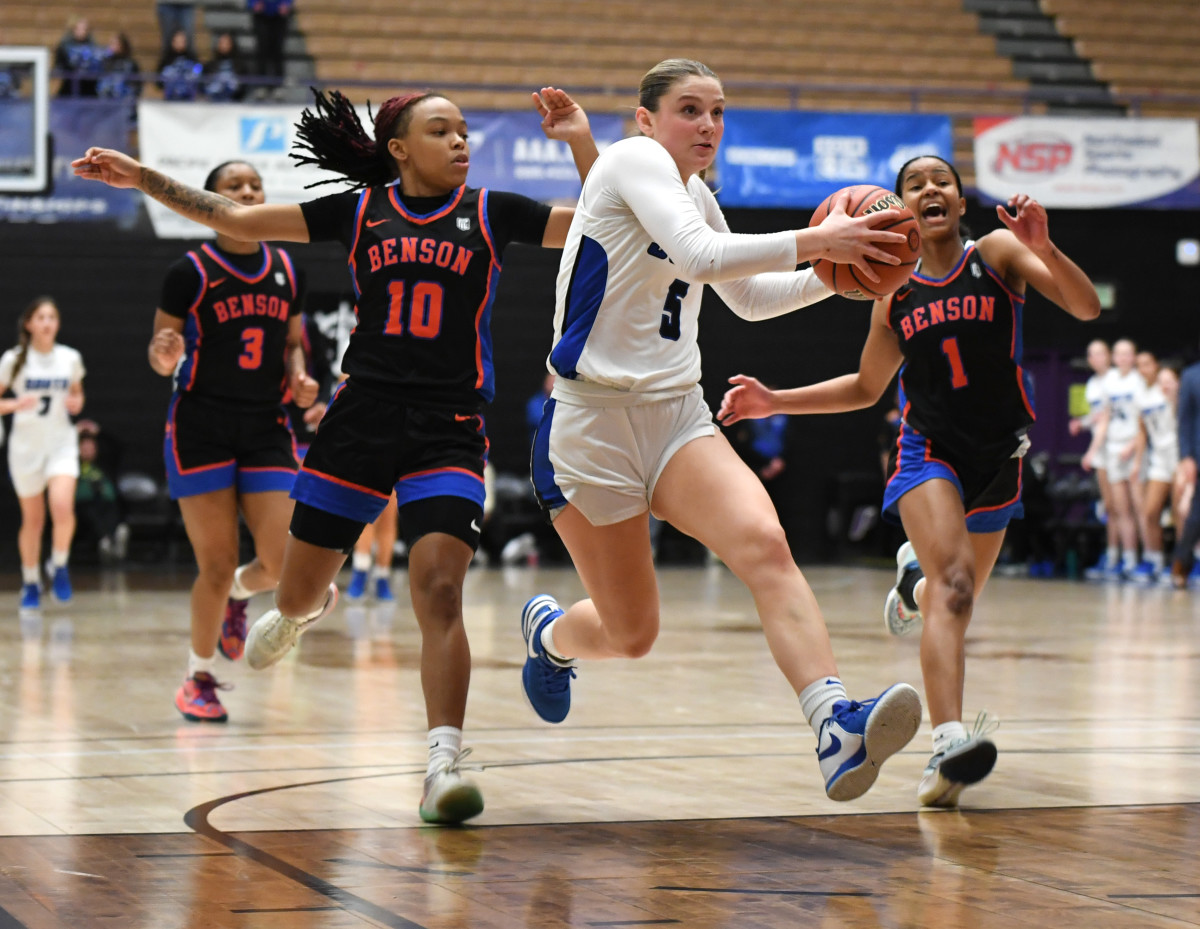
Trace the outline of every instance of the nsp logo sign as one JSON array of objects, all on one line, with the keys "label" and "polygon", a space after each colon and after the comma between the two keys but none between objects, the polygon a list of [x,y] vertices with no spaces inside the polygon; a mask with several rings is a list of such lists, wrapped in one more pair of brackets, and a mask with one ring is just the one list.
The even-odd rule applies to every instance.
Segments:
[{"label": "nsp logo sign", "polygon": [[279,116],[266,117],[244,116],[240,120],[240,144],[242,153],[284,153],[287,147],[288,123],[286,118]]},{"label": "nsp logo sign", "polygon": [[1052,175],[1069,166],[1073,156],[1074,148],[1071,142],[1060,137],[1047,137],[1041,138],[1026,136],[1009,142],[1001,141],[998,145],[992,169],[1000,176],[1039,174]]}]

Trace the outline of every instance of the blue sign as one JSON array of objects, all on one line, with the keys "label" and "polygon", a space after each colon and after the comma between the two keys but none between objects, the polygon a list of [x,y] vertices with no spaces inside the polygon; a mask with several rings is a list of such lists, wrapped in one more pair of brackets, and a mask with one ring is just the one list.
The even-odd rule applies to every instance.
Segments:
[{"label": "blue sign", "polygon": [[909,158],[932,153],[949,160],[953,154],[951,122],[947,116],[760,110],[733,110],[726,114],[724,136],[717,158],[717,196],[722,206],[787,208],[814,207],[833,191],[854,184],[872,184],[892,190],[898,170]]},{"label": "blue sign", "polygon": [[[89,146],[108,147],[124,151],[129,149],[130,105],[128,101],[92,99],[57,98],[50,101],[49,124],[54,141],[53,188],[48,195],[0,194],[0,221],[18,222],[95,221],[131,221],[137,214],[142,196],[136,190],[111,188],[104,184],[75,177],[69,163],[84,153]],[[0,146],[0,161],[20,155]],[[6,138],[5,127],[0,126],[0,141]],[[0,118],[4,118],[7,108],[0,108]]]},{"label": "blue sign", "polygon": [[[468,126],[471,149],[471,163],[468,183],[473,187],[485,187],[522,194],[543,201],[577,198],[582,188],[570,149],[565,143],[547,139],[541,130],[538,120],[526,112],[464,112]],[[593,135],[600,149],[624,137],[624,118],[618,115],[590,114],[589,121]]]},{"label": "blue sign", "polygon": [[243,116],[240,120],[240,150],[247,154],[282,153],[286,152],[290,128],[288,120],[282,116]]}]

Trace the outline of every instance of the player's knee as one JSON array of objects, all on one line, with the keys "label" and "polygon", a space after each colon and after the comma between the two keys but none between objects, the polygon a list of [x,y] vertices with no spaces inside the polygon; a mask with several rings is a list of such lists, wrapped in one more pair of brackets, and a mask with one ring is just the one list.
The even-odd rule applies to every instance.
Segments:
[{"label": "player's knee", "polygon": [[225,549],[203,552],[197,551],[196,555],[199,577],[204,583],[214,587],[222,587],[227,590],[232,587],[234,575],[237,565],[237,552]]},{"label": "player's knee", "polygon": [[659,627],[659,619],[657,609],[653,612],[637,617],[634,622],[624,622],[619,629],[609,629],[610,646],[617,657],[636,658],[643,657],[650,652],[657,638]]},{"label": "player's knee", "polygon": [[456,574],[448,572],[432,572],[421,578],[409,577],[414,595],[414,601],[423,604],[422,612],[430,619],[442,622],[455,620],[461,617],[462,605],[462,582]]},{"label": "player's knee", "polygon": [[939,580],[938,587],[946,610],[957,619],[965,620],[970,618],[973,609],[974,597],[974,572],[967,563],[952,565]]},{"label": "player's knee", "polygon": [[735,546],[733,555],[725,560],[730,569],[749,586],[753,587],[758,580],[777,576],[782,572],[796,570],[784,529],[777,521],[769,521],[754,527],[742,544]]}]

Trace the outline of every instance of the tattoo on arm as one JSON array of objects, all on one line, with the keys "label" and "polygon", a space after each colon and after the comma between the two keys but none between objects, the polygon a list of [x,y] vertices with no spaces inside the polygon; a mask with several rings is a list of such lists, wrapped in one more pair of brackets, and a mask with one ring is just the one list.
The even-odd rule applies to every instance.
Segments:
[{"label": "tattoo on arm", "polygon": [[139,185],[140,189],[157,201],[186,217],[207,224],[228,214],[229,208],[237,206],[232,200],[210,191],[199,190],[180,183],[154,170],[143,167]]}]

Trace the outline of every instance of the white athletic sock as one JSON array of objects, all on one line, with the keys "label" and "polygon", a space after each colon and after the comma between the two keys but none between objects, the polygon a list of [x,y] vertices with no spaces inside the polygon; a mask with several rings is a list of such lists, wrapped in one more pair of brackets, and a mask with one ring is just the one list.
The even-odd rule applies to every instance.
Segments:
[{"label": "white athletic sock", "polygon": [[374,565],[371,570],[371,576],[373,579],[384,578],[390,578],[391,572],[391,566],[386,566]]},{"label": "white athletic sock", "polygon": [[203,672],[213,675],[213,670],[215,662],[215,654],[207,658],[203,658],[197,655],[194,650],[190,650],[188,664],[188,676],[193,677],[198,672]]},{"label": "white athletic sock", "polygon": [[572,659],[566,657],[561,655],[555,644],[553,636],[553,627],[558,619],[557,617],[545,625],[542,630],[540,636],[540,643],[545,654],[556,664],[564,666],[568,666],[572,664]]},{"label": "white athletic sock", "polygon": [[39,584],[40,580],[39,570],[36,565],[30,567],[23,564],[21,569],[22,575],[22,580],[24,585],[35,584]]},{"label": "white athletic sock", "polygon": [[918,606],[919,610],[921,606],[921,599],[926,586],[926,578],[923,577],[914,584],[913,591],[913,597]]},{"label": "white athletic sock", "polygon": [[461,749],[462,741],[462,729],[450,726],[439,726],[430,730],[427,737],[428,755],[427,777],[431,776],[444,764],[454,759]]},{"label": "white athletic sock", "polygon": [[354,552],[352,556],[352,567],[354,571],[367,572],[372,567],[373,561],[371,554],[369,552],[365,553]]},{"label": "white athletic sock", "polygon": [[961,721],[953,721],[938,725],[933,729],[932,738],[932,748],[934,755],[946,751],[955,740],[961,740],[966,738],[966,730]]},{"label": "white athletic sock", "polygon": [[822,677],[805,687],[799,696],[800,705],[810,725],[819,738],[821,728],[825,721],[832,716],[834,703],[840,700],[848,700],[847,692],[842,681],[835,677]]},{"label": "white athletic sock", "polygon": [[1125,551],[1122,560],[1122,566],[1125,571],[1130,572],[1134,570],[1138,564],[1138,556],[1136,551]]},{"label": "white athletic sock", "polygon": [[229,596],[233,599],[238,600],[246,600],[252,597],[255,592],[246,588],[242,584],[242,577],[243,573],[249,566],[249,564],[239,566],[235,571],[233,582]]},{"label": "white athletic sock", "polygon": [[54,550],[51,554],[52,565],[57,569],[66,567],[68,563],[69,551],[60,551]]},{"label": "white athletic sock", "polygon": [[1110,566],[1114,566],[1118,564],[1120,560],[1120,551],[1118,547],[1111,546],[1106,549],[1106,564]]},{"label": "white athletic sock", "polygon": [[1150,551],[1148,550],[1144,552],[1144,560],[1150,564],[1156,572],[1161,572],[1164,565],[1164,556],[1162,551]]}]

